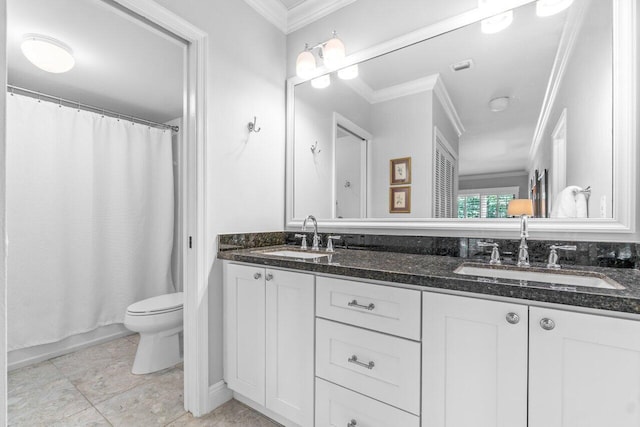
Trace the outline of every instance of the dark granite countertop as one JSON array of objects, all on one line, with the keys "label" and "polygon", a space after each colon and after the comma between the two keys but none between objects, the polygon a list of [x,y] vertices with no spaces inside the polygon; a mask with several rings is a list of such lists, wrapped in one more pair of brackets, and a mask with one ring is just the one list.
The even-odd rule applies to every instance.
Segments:
[{"label": "dark granite countertop", "polygon": [[[404,284],[431,289],[443,289],[535,301],[637,314],[640,314],[640,271],[636,269],[572,266],[562,270],[588,275],[592,272],[603,274],[622,285],[625,289],[607,289],[578,287],[574,290],[553,289],[553,285],[538,282],[501,279],[490,279],[474,276],[464,276],[454,273],[455,269],[463,263],[469,263],[465,259],[456,257],[348,249],[337,249],[330,257],[324,256],[316,262],[312,260],[301,260],[265,254],[278,249],[299,250],[293,246],[273,246],[249,249],[228,250],[217,253],[219,259],[305,271]],[[533,267],[545,267],[542,265],[533,265]]]}]

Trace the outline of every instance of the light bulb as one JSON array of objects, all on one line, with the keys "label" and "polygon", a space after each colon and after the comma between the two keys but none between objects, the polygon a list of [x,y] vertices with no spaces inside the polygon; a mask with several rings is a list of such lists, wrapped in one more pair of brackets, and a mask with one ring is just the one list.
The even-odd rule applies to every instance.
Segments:
[{"label": "light bulb", "polygon": [[53,73],[63,73],[72,69],[75,64],[75,60],[73,56],[72,51],[67,45],[55,39],[45,36],[33,34],[26,34],[21,45],[21,49],[26,58],[37,67],[45,71]]},{"label": "light bulb", "polygon": [[357,77],[358,77],[359,72],[358,68],[358,64],[356,64],[339,70],[337,74],[340,79],[347,80],[353,79]]},{"label": "light bulb", "polygon": [[325,66],[331,70],[339,68],[343,61],[346,55],[345,47],[341,40],[334,36],[333,38],[326,42],[322,48],[323,57]]},{"label": "light bulb", "polygon": [[574,0],[539,0],[536,4],[536,12],[537,16],[542,17],[550,16],[558,13],[566,9],[571,6]]},{"label": "light bulb", "polygon": [[310,81],[313,88],[319,89],[323,89],[329,86],[331,83],[330,75],[326,73],[326,75],[321,76]]},{"label": "light bulb", "polygon": [[298,55],[296,62],[296,73],[300,78],[307,79],[312,76],[316,69],[316,63],[315,58],[310,51],[305,50]]}]

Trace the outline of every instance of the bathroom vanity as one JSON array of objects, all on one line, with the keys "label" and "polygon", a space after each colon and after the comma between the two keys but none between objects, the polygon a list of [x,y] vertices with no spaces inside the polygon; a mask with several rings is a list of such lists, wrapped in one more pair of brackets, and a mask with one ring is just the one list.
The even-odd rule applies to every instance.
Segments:
[{"label": "bathroom vanity", "polygon": [[[224,262],[225,378],[235,397],[286,425],[321,426],[531,426],[637,426],[640,420],[637,398],[640,392],[640,270],[570,266],[579,275],[596,271],[621,286],[610,289],[560,287],[547,283],[455,274],[464,258],[340,249],[332,254],[308,251],[295,258],[296,249],[289,246],[219,252]],[[287,249],[287,256],[272,254]]]}]

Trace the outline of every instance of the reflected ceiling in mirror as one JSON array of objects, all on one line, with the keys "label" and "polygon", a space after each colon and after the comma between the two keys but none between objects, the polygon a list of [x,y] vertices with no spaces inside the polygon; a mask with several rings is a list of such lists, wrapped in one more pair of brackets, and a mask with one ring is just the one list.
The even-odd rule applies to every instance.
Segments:
[{"label": "reflected ceiling in mirror", "polygon": [[[357,77],[343,80],[335,73],[328,74],[330,85],[321,89],[308,82],[294,86],[293,149],[293,218],[302,218],[311,213],[322,219],[343,218],[504,218],[509,198],[533,198],[537,217],[611,218],[613,189],[612,84],[613,3],[605,1],[575,0],[571,7],[552,16],[538,17],[535,2],[513,10],[513,24],[498,33],[483,34],[480,21],[358,64]],[[392,160],[410,158],[411,181],[393,185]],[[406,203],[409,209],[394,209],[394,203]]]}]

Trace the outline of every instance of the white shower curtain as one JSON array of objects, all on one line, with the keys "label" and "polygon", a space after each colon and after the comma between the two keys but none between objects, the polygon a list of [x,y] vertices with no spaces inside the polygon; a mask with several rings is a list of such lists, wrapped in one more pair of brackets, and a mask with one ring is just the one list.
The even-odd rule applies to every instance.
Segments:
[{"label": "white shower curtain", "polygon": [[7,224],[9,244],[8,257],[8,351],[53,342],[106,325],[123,322],[126,306],[138,300],[173,291],[170,267],[173,233],[173,183],[171,132],[100,115],[18,95],[9,95],[7,99]]}]

